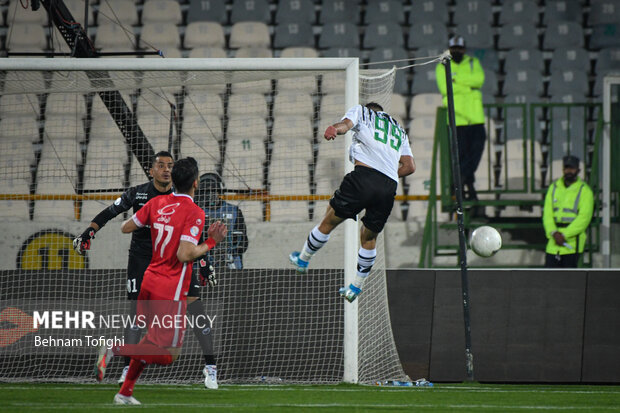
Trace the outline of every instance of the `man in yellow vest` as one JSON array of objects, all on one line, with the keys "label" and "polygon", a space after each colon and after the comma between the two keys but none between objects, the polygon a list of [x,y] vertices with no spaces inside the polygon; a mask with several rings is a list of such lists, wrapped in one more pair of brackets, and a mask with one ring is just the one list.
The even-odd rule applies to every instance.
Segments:
[{"label": "man in yellow vest", "polygon": [[579,257],[583,252],[586,239],[586,230],[590,223],[593,213],[593,194],[591,188],[578,177],[580,160],[576,157],[571,155],[563,157],[563,177],[552,183],[547,192],[545,199],[543,213],[543,224],[548,241],[546,249],[546,256],[545,267],[552,268],[573,268],[578,266]]},{"label": "man in yellow vest", "polygon": [[[475,178],[474,174],[482,157],[486,140],[486,134],[484,126],[485,119],[483,107],[481,88],[484,83],[485,75],[482,67],[478,59],[465,53],[465,42],[463,36],[451,36],[448,44],[452,59],[450,63],[454,101],[455,119],[459,152],[459,162],[465,200],[478,200],[474,185]],[[443,103],[447,108],[447,93],[445,71],[444,65],[440,63],[436,67],[436,79],[439,90],[443,97]]]}]

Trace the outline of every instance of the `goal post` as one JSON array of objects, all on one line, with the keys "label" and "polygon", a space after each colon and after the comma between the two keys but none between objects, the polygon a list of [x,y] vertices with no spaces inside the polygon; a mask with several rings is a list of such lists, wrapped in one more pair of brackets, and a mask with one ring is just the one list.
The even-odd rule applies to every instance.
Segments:
[{"label": "goal post", "polygon": [[[351,305],[337,297],[337,289],[355,278],[360,224],[348,219],[313,261],[308,276],[297,276],[286,260],[290,251],[300,248],[312,226],[318,222],[330,196],[343,176],[353,168],[347,157],[352,134],[330,143],[321,138],[325,126],[339,120],[348,107],[370,100],[379,101],[388,111],[394,82],[394,70],[360,71],[357,58],[286,59],[29,59],[1,59],[0,140],[3,163],[0,170],[2,212],[0,219],[15,245],[0,247],[5,258],[0,300],[6,306],[32,310],[44,302],[62,306],[71,298],[72,309],[93,306],[105,313],[122,313],[126,306],[126,269],[129,238],[117,230],[122,214],[100,230],[85,258],[71,250],[70,240],[81,233],[93,217],[129,187],[146,182],[148,154],[168,149],[176,158],[195,156],[202,172],[218,171],[226,187],[223,199],[240,207],[246,219],[250,244],[243,257],[244,270],[218,269],[221,285],[201,292],[208,313],[215,315],[215,345],[222,382],[252,382],[267,375],[288,382],[314,383],[339,382],[363,383],[407,379],[399,360],[390,324],[382,235],[377,242],[379,254],[363,295]],[[86,333],[80,330],[32,332],[0,351],[0,380],[82,380],[89,375],[93,348],[48,349],[52,356],[43,361],[32,344],[32,336],[39,333],[77,340]],[[187,329],[182,358],[172,366],[148,372],[143,379],[153,382],[191,382],[200,376],[201,355],[191,331]],[[114,108],[114,99],[99,99],[100,93],[114,90],[125,103]],[[134,120],[148,142],[136,144],[132,122],[121,121],[125,118]],[[26,362],[31,358],[41,365],[38,374]],[[106,335],[119,334],[119,329],[102,331]]]},{"label": "goal post", "polygon": [[601,251],[604,267],[610,268],[612,264],[611,253],[612,249],[611,230],[611,217],[612,165],[612,146],[611,142],[612,136],[612,103],[617,103],[620,95],[620,72],[606,74],[603,80],[603,139],[602,152],[603,158],[602,189],[602,206]]}]

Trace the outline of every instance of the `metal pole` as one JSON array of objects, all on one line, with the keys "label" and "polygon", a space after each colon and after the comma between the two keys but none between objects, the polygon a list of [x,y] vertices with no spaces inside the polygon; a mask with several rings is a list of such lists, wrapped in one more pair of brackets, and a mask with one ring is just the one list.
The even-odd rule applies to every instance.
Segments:
[{"label": "metal pole", "polygon": [[447,104],[448,114],[450,143],[452,163],[452,171],[454,191],[456,199],[456,205],[457,223],[459,239],[459,257],[461,272],[461,284],[465,333],[465,349],[467,381],[474,381],[473,355],[471,349],[471,336],[470,313],[468,278],[466,254],[466,242],[463,217],[462,202],[462,186],[460,169],[459,154],[455,121],[454,103],[451,70],[451,56],[445,56],[441,62],[445,66],[445,71],[447,94]]}]

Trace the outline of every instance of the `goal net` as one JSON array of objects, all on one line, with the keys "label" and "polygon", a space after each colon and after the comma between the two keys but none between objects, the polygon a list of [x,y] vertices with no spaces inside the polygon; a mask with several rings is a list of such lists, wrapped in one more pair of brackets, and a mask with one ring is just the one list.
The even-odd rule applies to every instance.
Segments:
[{"label": "goal net", "polygon": [[[321,219],[329,198],[350,166],[347,160],[347,138],[328,142],[321,138],[326,126],[339,120],[349,105],[377,100],[389,111],[394,71],[358,71],[355,59],[3,59],[0,94],[0,194],[2,227],[5,232],[0,283],[2,334],[0,345],[0,380],[84,380],[90,377],[99,339],[122,339],[122,324],[102,324],[102,320],[127,313],[127,252],[131,237],[120,233],[119,223],[129,215],[120,215],[99,231],[85,257],[75,254],[70,242],[88,226],[91,220],[129,187],[146,182],[153,154],[166,149],[177,159],[191,155],[198,160],[200,173],[217,172],[224,179],[224,200],[239,207],[245,219],[249,246],[243,256],[243,269],[216,268],[220,285],[200,291],[213,332],[220,382],[263,382],[322,383],[347,381],[370,383],[379,380],[406,379],[394,344],[387,300],[383,238],[378,239],[378,260],[357,304],[344,303],[336,294],[357,261],[357,224],[336,230],[327,246],[313,259],[308,275],[298,276],[288,262],[288,253],[300,249],[311,228]],[[169,367],[146,369],[143,379],[153,382],[198,382],[202,376],[203,356],[190,328],[186,329],[182,357]],[[116,380],[124,364],[116,360],[108,370],[108,380]],[[94,326],[76,319],[89,311],[95,315]],[[48,311],[59,311],[58,323],[42,319]],[[33,329],[33,315],[40,323]]]}]

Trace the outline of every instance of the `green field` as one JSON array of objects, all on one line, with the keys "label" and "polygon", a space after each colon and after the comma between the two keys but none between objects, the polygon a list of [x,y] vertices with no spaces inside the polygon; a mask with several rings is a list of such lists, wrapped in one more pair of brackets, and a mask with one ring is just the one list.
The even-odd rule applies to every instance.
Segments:
[{"label": "green field", "polygon": [[620,386],[542,385],[437,384],[432,388],[410,388],[345,385],[319,385],[309,386],[277,385],[222,385],[218,391],[208,391],[198,385],[137,385],[134,396],[142,402],[142,406],[114,406],[111,401],[118,388],[112,385],[48,383],[43,384],[0,383],[0,412],[88,411],[95,412],[110,409],[136,409],[163,412],[214,412],[298,412],[302,411],[323,412],[384,412],[404,411],[411,412],[518,412],[522,411],[609,412],[620,412]]}]

